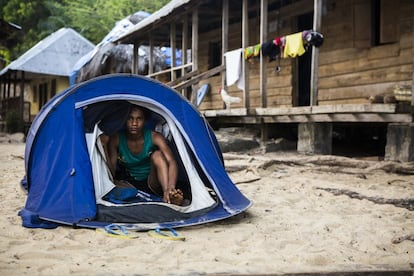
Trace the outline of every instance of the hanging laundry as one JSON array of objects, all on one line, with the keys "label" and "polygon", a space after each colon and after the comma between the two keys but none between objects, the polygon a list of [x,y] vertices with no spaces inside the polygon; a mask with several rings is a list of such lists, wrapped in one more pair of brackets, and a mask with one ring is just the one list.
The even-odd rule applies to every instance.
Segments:
[{"label": "hanging laundry", "polygon": [[244,90],[244,79],[242,76],[242,54],[244,53],[244,49],[238,49],[231,51],[227,52],[224,54],[225,58],[226,72],[226,86],[230,86],[236,83],[238,88]]},{"label": "hanging laundry", "polygon": [[246,60],[252,58],[252,57],[256,57],[260,55],[261,44],[256,44],[256,45],[245,48],[244,57]]},{"label": "hanging laundry", "polygon": [[268,42],[264,42],[261,46],[262,55],[264,56],[268,56],[269,58],[269,62],[270,62],[276,59],[276,58],[280,53],[280,47],[277,45],[276,45],[274,41],[270,41]]},{"label": "hanging laundry", "polygon": [[303,43],[302,32],[299,32],[285,37],[286,39],[283,55],[284,58],[290,57],[294,57],[304,55],[305,51]]},{"label": "hanging laundry", "polygon": [[303,37],[307,43],[308,44],[314,46],[318,48],[319,47],[323,44],[324,38],[322,34],[312,30],[308,30],[310,31],[304,31]]}]

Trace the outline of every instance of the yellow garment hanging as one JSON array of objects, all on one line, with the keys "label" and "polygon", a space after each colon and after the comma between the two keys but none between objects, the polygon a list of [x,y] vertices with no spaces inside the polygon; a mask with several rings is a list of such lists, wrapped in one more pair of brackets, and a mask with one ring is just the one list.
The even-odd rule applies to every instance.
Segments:
[{"label": "yellow garment hanging", "polygon": [[303,55],[305,52],[305,50],[303,46],[302,32],[301,32],[290,35],[285,36],[286,40],[283,56],[285,58],[290,57],[294,57]]},{"label": "yellow garment hanging", "polygon": [[245,48],[244,57],[246,60],[252,58],[252,57],[256,57],[260,55],[261,44],[256,44],[256,45]]}]

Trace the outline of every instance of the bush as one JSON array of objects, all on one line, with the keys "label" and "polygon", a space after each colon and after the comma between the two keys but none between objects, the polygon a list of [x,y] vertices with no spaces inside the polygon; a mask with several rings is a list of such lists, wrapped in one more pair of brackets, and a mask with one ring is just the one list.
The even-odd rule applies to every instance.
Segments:
[{"label": "bush", "polygon": [[23,121],[22,121],[20,113],[17,111],[14,110],[9,112],[8,113],[6,116],[6,120],[7,132],[10,133],[22,132],[23,130]]}]

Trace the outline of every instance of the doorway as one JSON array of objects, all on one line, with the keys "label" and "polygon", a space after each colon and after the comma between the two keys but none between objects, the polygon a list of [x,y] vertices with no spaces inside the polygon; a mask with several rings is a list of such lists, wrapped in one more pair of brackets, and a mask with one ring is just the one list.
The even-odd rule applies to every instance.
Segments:
[{"label": "doorway", "polygon": [[[296,95],[293,100],[293,106],[310,106],[310,95],[311,89],[310,85],[311,77],[311,71],[312,51],[310,50],[304,53],[303,55],[298,57],[296,63],[296,70],[294,71],[296,74],[296,88],[294,88]],[[308,13],[298,16],[297,23],[298,28],[300,31],[312,29],[313,25],[313,13]]]}]

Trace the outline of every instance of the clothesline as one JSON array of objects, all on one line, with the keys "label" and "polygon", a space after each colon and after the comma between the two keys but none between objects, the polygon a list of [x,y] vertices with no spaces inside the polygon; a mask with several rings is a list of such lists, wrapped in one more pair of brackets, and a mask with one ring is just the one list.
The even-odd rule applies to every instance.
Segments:
[{"label": "clothesline", "polygon": [[260,51],[265,56],[269,57],[269,61],[272,61],[281,56],[281,52],[283,58],[292,58],[303,55],[311,46],[320,47],[323,42],[323,35],[313,30],[304,31],[285,36],[280,36],[270,41],[264,43],[251,46],[230,51],[225,53],[226,75],[226,85],[229,86],[236,84],[239,89],[244,89],[244,79],[241,77],[242,73],[242,60],[249,60],[260,56]]},{"label": "clothesline", "polygon": [[300,32],[289,35],[276,37],[276,38],[270,41],[255,45],[245,48],[244,53],[244,58],[247,60],[259,56],[261,51],[264,56],[268,56],[270,61],[274,60],[282,53],[281,57],[286,58],[290,57],[292,58],[303,55],[311,46],[320,47],[323,42],[323,36],[321,33],[311,30],[306,30],[301,32]]}]

